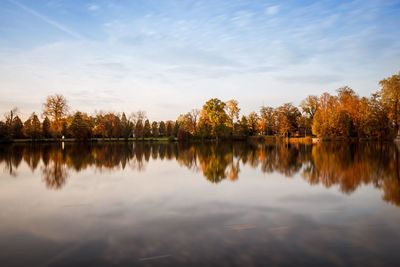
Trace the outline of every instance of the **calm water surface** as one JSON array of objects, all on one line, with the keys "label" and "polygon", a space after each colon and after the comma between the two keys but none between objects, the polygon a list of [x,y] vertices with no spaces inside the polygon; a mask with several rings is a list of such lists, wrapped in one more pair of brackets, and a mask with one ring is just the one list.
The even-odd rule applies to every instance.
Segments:
[{"label": "calm water surface", "polygon": [[310,146],[298,145],[269,145],[238,143],[230,144],[142,144],[62,145],[24,145],[0,146],[0,266],[400,266],[400,148],[392,144],[371,144],[355,145],[335,144]]}]

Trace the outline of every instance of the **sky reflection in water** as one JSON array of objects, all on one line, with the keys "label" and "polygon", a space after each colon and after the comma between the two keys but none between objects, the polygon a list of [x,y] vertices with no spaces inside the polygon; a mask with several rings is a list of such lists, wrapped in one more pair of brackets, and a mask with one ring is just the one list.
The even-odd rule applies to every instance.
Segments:
[{"label": "sky reflection in water", "polygon": [[140,143],[136,144],[77,145],[65,144],[64,149],[57,145],[17,145],[0,147],[0,221],[0,261],[2,266],[190,266],[263,266],[267,265],[292,266],[322,265],[327,266],[372,266],[397,265],[400,261],[397,251],[400,241],[400,149],[394,145],[380,144],[347,145],[335,144],[311,146],[297,145],[269,145],[238,143],[228,144],[161,144]]}]

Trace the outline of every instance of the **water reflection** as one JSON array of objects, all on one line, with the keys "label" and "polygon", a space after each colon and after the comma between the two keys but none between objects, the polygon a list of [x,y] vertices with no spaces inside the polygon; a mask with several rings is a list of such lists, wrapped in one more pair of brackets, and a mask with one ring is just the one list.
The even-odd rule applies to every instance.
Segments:
[{"label": "water reflection", "polygon": [[203,144],[192,144],[178,143],[158,144],[148,143],[76,145],[67,143],[62,149],[58,144],[32,145],[23,145],[17,144],[0,147],[0,163],[8,174],[14,177],[18,177],[18,170],[23,160],[32,171],[39,169],[47,188],[57,190],[61,189],[66,185],[70,170],[79,172],[88,168],[94,168],[99,171],[123,169],[128,168],[135,171],[142,172],[151,161],[162,160],[176,161],[180,166],[185,167],[195,172],[200,172],[209,182],[217,184],[224,180],[235,181],[239,179],[241,168],[248,166],[259,169],[262,173],[270,173],[277,172],[289,177],[299,174],[311,185],[319,184],[325,187],[338,186],[341,192],[349,194],[357,190],[361,185],[370,184],[382,191],[384,201],[400,206],[400,155],[399,148],[391,144],[366,143],[361,145],[323,144],[312,146],[298,144],[294,145],[274,145],[239,143]]}]

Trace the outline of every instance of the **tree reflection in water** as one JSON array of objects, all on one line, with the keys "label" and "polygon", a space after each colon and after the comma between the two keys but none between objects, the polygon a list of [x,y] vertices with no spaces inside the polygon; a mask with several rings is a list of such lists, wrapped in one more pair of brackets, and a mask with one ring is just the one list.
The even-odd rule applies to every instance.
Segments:
[{"label": "tree reflection in water", "polygon": [[41,165],[42,175],[47,187],[51,189],[60,189],[66,184],[69,170],[73,170],[77,172],[90,168],[94,168],[99,171],[129,168],[139,172],[144,171],[151,160],[174,160],[181,166],[185,167],[195,172],[200,172],[209,182],[217,184],[226,179],[232,181],[239,179],[241,167],[247,166],[260,169],[263,173],[272,173],[276,172],[288,177],[300,174],[310,185],[321,184],[328,188],[332,186],[338,186],[341,192],[349,194],[355,191],[360,185],[371,184],[376,188],[383,191],[383,200],[400,206],[400,148],[392,144],[369,143],[357,144],[330,143],[311,146],[298,144],[294,145],[280,144],[272,145],[238,142],[236,143],[202,144],[172,143],[163,144],[155,143],[134,143],[90,144],[82,145],[66,144],[63,150],[59,145],[52,144],[34,145],[25,145],[17,144],[5,146],[0,146],[0,164],[4,166],[4,171],[13,176],[18,177],[18,170],[23,160],[33,172]]}]

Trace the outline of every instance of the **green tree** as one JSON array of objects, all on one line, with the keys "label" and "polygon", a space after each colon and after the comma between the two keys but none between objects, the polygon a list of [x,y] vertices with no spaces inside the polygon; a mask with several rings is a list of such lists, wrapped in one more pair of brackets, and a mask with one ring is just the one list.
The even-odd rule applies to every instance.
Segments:
[{"label": "green tree", "polygon": [[50,121],[47,116],[46,116],[43,121],[42,126],[42,134],[44,138],[50,138],[51,136],[50,126],[51,127]]},{"label": "green tree", "polygon": [[92,131],[91,130],[90,124],[87,119],[83,118],[85,117],[82,113],[78,111],[73,116],[71,124],[69,128],[72,134],[72,135],[75,139],[83,141],[83,140],[87,140],[91,138]]},{"label": "green tree", "polygon": [[153,137],[157,137],[159,136],[158,123],[155,121],[153,121],[151,125],[151,132]]},{"label": "green tree", "polygon": [[61,136],[64,137],[64,136],[68,136],[68,124],[66,119],[65,118],[61,120]]},{"label": "green tree", "polygon": [[41,137],[41,125],[40,121],[38,117],[34,112],[32,115],[32,130],[31,134],[32,138],[36,139]]},{"label": "green tree", "polygon": [[128,139],[131,135],[132,131],[132,125],[130,121],[127,118],[125,114],[126,113],[122,113],[121,120],[121,134],[124,139]]},{"label": "green tree", "polygon": [[12,132],[13,138],[23,138],[23,124],[19,116],[15,116],[12,123]]},{"label": "green tree", "polygon": [[199,123],[205,126],[209,126],[211,131],[210,136],[217,137],[223,135],[226,131],[226,124],[228,117],[225,111],[226,104],[217,98],[214,98],[209,100],[204,104],[200,114],[200,119]]},{"label": "green tree", "polygon": [[241,119],[238,123],[238,129],[239,129],[238,131],[240,136],[244,136],[245,137],[249,136],[248,120],[247,120],[246,116],[243,115],[241,118]]},{"label": "green tree", "polygon": [[36,139],[40,137],[41,135],[41,124],[39,120],[37,115],[34,113],[32,113],[32,114],[24,124],[24,131],[26,136],[32,139]]},{"label": "green tree", "polygon": [[171,137],[169,136],[173,136],[173,122],[171,121],[167,121],[166,126],[166,136]]},{"label": "green tree", "polygon": [[9,126],[5,123],[2,121],[0,121],[0,140],[7,140],[11,139],[11,135]]},{"label": "green tree", "polygon": [[144,137],[150,137],[151,135],[151,127],[150,123],[148,119],[146,119],[145,122],[143,130],[143,133]]},{"label": "green tree", "polygon": [[180,125],[178,121],[176,121],[174,122],[173,133],[173,137],[177,137],[178,136],[179,128],[180,130]]}]

